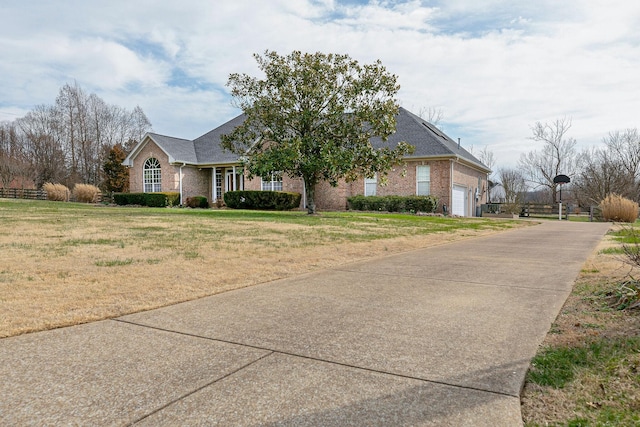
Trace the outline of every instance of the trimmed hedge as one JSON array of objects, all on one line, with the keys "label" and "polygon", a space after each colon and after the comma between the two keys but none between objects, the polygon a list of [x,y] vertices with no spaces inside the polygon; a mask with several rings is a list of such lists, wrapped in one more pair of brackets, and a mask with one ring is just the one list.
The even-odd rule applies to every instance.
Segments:
[{"label": "trimmed hedge", "polygon": [[180,205],[180,193],[178,192],[162,192],[159,194],[163,194],[167,196],[167,206],[176,206]]},{"label": "trimmed hedge", "polygon": [[136,205],[152,207],[164,207],[168,206],[168,198],[166,194],[162,193],[114,193],[113,198],[114,202],[118,205]]},{"label": "trimmed hedge", "polygon": [[436,196],[368,196],[359,195],[347,198],[348,205],[350,210],[371,211],[402,212],[417,212],[432,213],[436,211],[438,203]]},{"label": "trimmed hedge", "polygon": [[205,208],[205,209],[209,208],[209,203],[207,197],[201,196],[193,196],[186,199],[186,205],[191,208]]},{"label": "trimmed hedge", "polygon": [[298,208],[301,200],[301,194],[297,193],[273,191],[229,191],[224,194],[224,201],[227,207],[234,209],[278,210],[289,210]]}]

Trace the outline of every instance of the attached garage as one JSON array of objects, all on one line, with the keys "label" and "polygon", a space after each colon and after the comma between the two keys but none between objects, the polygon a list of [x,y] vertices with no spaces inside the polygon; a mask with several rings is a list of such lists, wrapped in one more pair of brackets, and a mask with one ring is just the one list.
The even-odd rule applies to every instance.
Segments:
[{"label": "attached garage", "polygon": [[467,196],[467,190],[465,187],[459,186],[454,185],[452,189],[452,207],[451,214],[458,216],[466,216]]}]

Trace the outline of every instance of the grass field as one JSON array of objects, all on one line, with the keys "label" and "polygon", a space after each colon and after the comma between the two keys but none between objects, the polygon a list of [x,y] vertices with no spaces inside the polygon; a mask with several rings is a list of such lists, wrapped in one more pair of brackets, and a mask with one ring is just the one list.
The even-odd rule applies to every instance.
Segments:
[{"label": "grass field", "polygon": [[103,319],[154,308],[358,260],[432,245],[527,224],[521,221],[503,221],[475,218],[463,219],[409,215],[342,212],[310,216],[303,212],[274,212],[110,207],[59,202],[0,199],[0,337]]}]

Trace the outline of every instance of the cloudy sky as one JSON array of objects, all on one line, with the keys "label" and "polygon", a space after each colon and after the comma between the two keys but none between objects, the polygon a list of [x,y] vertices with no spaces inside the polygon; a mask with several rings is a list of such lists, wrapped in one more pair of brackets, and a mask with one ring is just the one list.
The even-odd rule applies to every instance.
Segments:
[{"label": "cloudy sky", "polygon": [[61,86],[76,81],[86,92],[95,93],[107,102],[131,109],[139,104],[148,116],[156,133],[193,139],[240,113],[231,104],[226,83],[230,73],[237,72],[260,76],[252,54],[272,50],[284,55],[292,51],[346,53],[365,64],[380,59],[389,71],[400,77],[399,104],[416,113],[429,108],[441,109],[445,118],[439,123],[448,135],[477,150],[487,146],[496,156],[496,166],[515,166],[521,153],[540,147],[530,140],[532,124],[566,117],[573,121],[569,134],[583,147],[597,145],[611,131],[640,127],[640,2],[623,0],[261,0],[0,0],[0,120],[13,120],[40,104],[53,104]]}]

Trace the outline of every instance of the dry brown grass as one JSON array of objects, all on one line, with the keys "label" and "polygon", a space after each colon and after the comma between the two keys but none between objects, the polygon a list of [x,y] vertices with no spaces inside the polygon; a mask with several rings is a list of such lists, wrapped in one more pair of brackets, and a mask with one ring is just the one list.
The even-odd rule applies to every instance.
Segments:
[{"label": "dry brown grass", "polygon": [[99,188],[93,185],[87,184],[76,184],[73,189],[73,195],[76,201],[83,203],[93,203],[97,202],[100,192]]},{"label": "dry brown grass", "polygon": [[628,199],[616,194],[611,194],[601,201],[600,206],[602,212],[602,216],[605,221],[610,221],[634,223],[638,217],[638,212],[639,208],[638,204],[632,200]]},{"label": "dry brown grass", "polygon": [[68,188],[62,184],[56,184],[48,182],[43,185],[43,189],[44,189],[47,195],[47,199],[51,201],[69,201],[70,196],[70,192]]},{"label": "dry brown grass", "polygon": [[[106,208],[65,203],[48,203],[46,211],[38,205],[24,203],[24,209],[3,210],[0,202],[0,301],[0,337],[98,320],[163,306],[362,259],[438,244],[456,239],[495,232],[489,220],[481,230],[467,229],[421,234],[424,223],[402,230],[383,220],[347,226],[327,222],[310,225],[304,223],[232,219],[219,216],[187,214],[171,209],[160,211],[126,208]],[[360,240],[372,230],[392,237],[372,240]],[[511,222],[511,226],[525,226],[526,222]]]},{"label": "dry brown grass", "polygon": [[[584,266],[571,294],[553,325],[542,346],[546,348],[572,348],[595,342],[607,342],[640,336],[640,315],[636,312],[609,309],[602,295],[627,277],[631,269],[620,255],[602,253],[607,249],[621,245],[609,236],[603,240]],[[567,421],[577,419],[590,420],[577,425],[628,425],[616,422],[605,424],[592,420],[607,416],[597,411],[640,411],[640,390],[637,379],[640,368],[640,353],[625,360],[624,364],[608,366],[606,374],[586,369],[577,371],[575,379],[562,388],[556,389],[527,382],[522,393],[522,413],[526,426],[566,425]],[[628,405],[636,405],[635,410]]]}]

